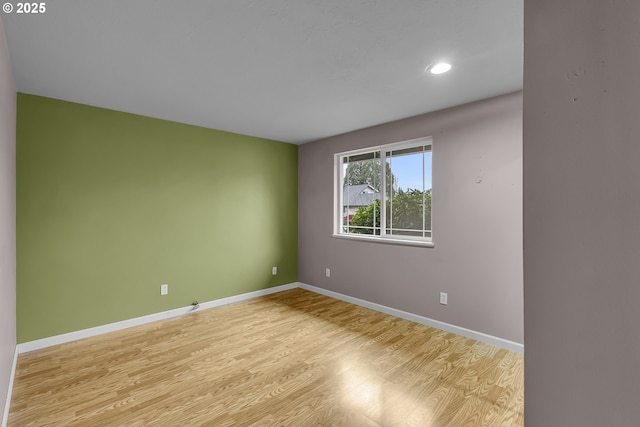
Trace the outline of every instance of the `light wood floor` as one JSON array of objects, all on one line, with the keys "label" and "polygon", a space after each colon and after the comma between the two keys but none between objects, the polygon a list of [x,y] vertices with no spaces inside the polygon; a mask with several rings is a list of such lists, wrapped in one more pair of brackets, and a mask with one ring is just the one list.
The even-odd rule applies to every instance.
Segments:
[{"label": "light wood floor", "polygon": [[19,356],[8,426],[434,426],[523,426],[523,357],[519,354],[300,289],[296,289],[157,323],[132,328],[37,351]]}]

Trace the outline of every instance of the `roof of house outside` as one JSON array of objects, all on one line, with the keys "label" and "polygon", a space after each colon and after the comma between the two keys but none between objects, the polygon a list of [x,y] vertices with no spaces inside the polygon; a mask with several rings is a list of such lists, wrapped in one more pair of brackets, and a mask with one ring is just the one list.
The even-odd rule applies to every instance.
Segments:
[{"label": "roof of house outside", "polygon": [[[349,206],[356,207],[363,206],[367,206],[373,203],[376,199],[380,199],[380,194],[378,190],[369,184],[362,184],[358,185],[344,186],[343,193],[343,207]],[[372,192],[367,192],[368,190]]]}]

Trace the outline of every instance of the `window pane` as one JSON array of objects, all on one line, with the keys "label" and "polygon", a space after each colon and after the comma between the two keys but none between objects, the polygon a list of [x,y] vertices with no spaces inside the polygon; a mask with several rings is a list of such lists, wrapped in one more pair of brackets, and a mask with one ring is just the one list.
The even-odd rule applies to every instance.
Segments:
[{"label": "window pane", "polygon": [[394,235],[418,237],[430,237],[431,221],[431,157],[430,146],[420,146],[400,150],[388,151],[386,161],[389,166],[393,180],[388,196],[386,207],[386,227],[385,232],[390,235]]},{"label": "window pane", "polygon": [[344,179],[342,184],[343,194],[343,217],[342,221],[343,232],[361,234],[380,235],[380,185],[381,181],[380,172],[381,161],[380,156],[380,150],[368,153],[360,154],[353,156],[344,156],[342,160],[343,174]]}]

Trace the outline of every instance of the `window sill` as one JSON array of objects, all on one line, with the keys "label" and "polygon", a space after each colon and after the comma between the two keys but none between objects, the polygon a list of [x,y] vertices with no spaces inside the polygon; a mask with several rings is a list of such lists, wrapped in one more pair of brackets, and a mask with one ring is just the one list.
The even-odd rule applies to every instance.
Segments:
[{"label": "window sill", "polygon": [[343,239],[369,242],[378,243],[400,245],[408,246],[427,247],[432,248],[436,246],[433,242],[413,240],[405,239],[373,237],[374,236],[361,236],[341,234],[332,234],[332,237]]}]

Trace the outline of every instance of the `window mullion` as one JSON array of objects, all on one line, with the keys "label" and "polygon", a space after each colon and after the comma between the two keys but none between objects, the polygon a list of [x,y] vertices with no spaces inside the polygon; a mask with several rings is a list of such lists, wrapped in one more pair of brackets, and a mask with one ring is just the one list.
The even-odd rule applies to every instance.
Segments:
[{"label": "window mullion", "polygon": [[[388,196],[390,209],[389,210],[389,226],[390,234],[394,234],[393,231],[394,226],[393,209],[394,186],[393,175],[393,155],[392,151],[389,151],[389,165],[390,175],[391,181],[389,187],[389,192]],[[385,176],[386,174],[386,153],[385,154]]]},{"label": "window mullion", "polygon": [[426,223],[425,218],[426,210],[425,201],[426,197],[425,166],[425,151],[423,145],[422,150],[422,190],[422,237],[425,237],[425,229]]},{"label": "window mullion", "polygon": [[386,235],[386,197],[387,199],[386,190],[386,153],[382,150],[380,150],[380,164],[381,186],[380,192],[381,196],[380,211],[380,236]]}]

